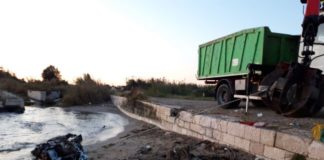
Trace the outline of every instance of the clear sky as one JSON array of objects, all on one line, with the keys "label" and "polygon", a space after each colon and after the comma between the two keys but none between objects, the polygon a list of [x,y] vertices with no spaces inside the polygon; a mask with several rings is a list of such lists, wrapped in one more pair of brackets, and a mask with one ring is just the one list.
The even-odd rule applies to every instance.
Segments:
[{"label": "clear sky", "polygon": [[103,1],[97,0],[49,0],[0,0],[0,65],[13,72],[20,78],[33,78],[40,79],[42,70],[51,64],[57,67],[61,72],[63,78],[71,82],[84,73],[89,73],[95,78],[110,84],[124,84],[126,79],[131,77],[148,78],[153,77],[157,78],[164,77],[170,80],[176,80],[190,82],[198,82],[195,78],[197,67],[197,55],[198,45],[208,41],[243,29],[261,26],[269,26],[272,31],[293,34],[300,34],[303,15],[303,7],[298,0],[248,0],[244,1],[238,0],[110,0]]}]

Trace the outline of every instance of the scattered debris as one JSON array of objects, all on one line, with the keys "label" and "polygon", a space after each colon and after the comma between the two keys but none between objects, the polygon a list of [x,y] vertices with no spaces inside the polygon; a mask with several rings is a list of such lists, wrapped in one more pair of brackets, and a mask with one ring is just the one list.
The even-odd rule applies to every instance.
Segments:
[{"label": "scattered debris", "polygon": [[241,121],[240,124],[244,124],[247,125],[252,126],[256,123],[255,122],[245,121]]},{"label": "scattered debris", "polygon": [[263,117],[263,112],[262,114],[261,112],[257,114],[257,117]]},{"label": "scattered debris", "polygon": [[258,128],[263,127],[267,124],[264,122],[260,122],[246,121],[241,121],[238,123],[247,125],[256,127]]},{"label": "scattered debris", "polygon": [[152,149],[153,148],[149,145],[144,145],[146,146],[141,147],[138,152],[141,154],[145,154],[149,153]]},{"label": "scattered debris", "polygon": [[307,159],[304,155],[298,154],[294,154],[292,158],[290,159],[293,160],[306,160]]},{"label": "scattered debris", "polygon": [[82,139],[81,135],[68,134],[64,136],[59,136],[51,139],[44,143],[37,145],[35,149],[31,151],[32,155],[34,155],[37,160],[69,160],[67,159],[76,160],[87,160],[88,158],[81,144]]},{"label": "scattered debris", "polygon": [[181,108],[171,108],[170,115],[172,117],[178,117],[180,112],[184,110]]},{"label": "scattered debris", "polygon": [[267,124],[264,122],[256,122],[253,126],[260,128],[258,127],[263,127]]},{"label": "scattered debris", "polygon": [[238,150],[233,149],[207,141],[202,141],[194,145],[189,145],[184,143],[176,142],[173,145],[167,154],[167,158],[165,159],[171,160],[190,159],[194,160],[215,159],[229,159],[233,160],[244,159],[246,158],[240,156],[240,154]]},{"label": "scattered debris", "polygon": [[289,122],[289,126],[298,127],[300,127],[300,124],[295,122],[291,122],[290,124]]},{"label": "scattered debris", "polygon": [[324,124],[316,124],[312,129],[312,135],[314,139],[319,141],[324,142]]},{"label": "scattered debris", "polygon": [[171,134],[171,132],[166,131],[164,135],[166,135],[166,136]]}]

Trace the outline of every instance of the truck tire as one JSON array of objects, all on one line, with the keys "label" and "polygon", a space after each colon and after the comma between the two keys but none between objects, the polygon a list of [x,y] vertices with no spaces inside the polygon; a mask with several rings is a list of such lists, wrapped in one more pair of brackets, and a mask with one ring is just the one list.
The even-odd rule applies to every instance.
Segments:
[{"label": "truck tire", "polygon": [[222,84],[216,89],[215,98],[217,102],[218,105],[222,105],[221,107],[227,109],[236,107],[240,104],[240,100],[238,100],[234,102],[227,105],[223,105],[225,104],[230,102],[234,100],[234,95],[229,86],[230,85],[223,83],[225,84]]},{"label": "truck tire", "polygon": [[261,108],[261,107],[265,107],[266,106],[264,102],[261,100],[253,100],[251,101],[255,108],[256,107]]}]

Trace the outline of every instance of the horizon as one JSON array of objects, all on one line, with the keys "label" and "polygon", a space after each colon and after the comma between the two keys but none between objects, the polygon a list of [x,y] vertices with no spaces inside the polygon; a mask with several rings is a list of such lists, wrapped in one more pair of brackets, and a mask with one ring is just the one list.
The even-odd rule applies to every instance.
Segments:
[{"label": "horizon", "polygon": [[303,15],[303,6],[297,1],[287,1],[283,2],[279,0],[268,2],[260,2],[256,0],[252,0],[247,3],[238,3],[234,0],[228,1],[216,1],[206,0],[198,2],[193,0],[187,1],[182,0],[172,1],[158,1],[140,0],[136,1],[126,0],[105,1],[101,0],[94,1],[78,0],[64,1],[45,1],[37,0],[29,1],[18,0],[14,1],[0,1],[0,19],[2,23],[0,27],[0,51],[3,55],[0,61],[0,66],[16,74],[18,78],[31,78],[40,80],[42,71],[49,65],[53,65],[60,70],[61,74],[69,83],[88,72],[94,79],[113,85],[124,85],[127,79],[134,77],[144,79],[165,77],[168,81],[183,81],[187,83],[203,83],[196,79],[197,63],[198,59],[197,54],[198,46],[206,42],[244,29],[268,25],[273,32],[292,34],[300,34]]}]

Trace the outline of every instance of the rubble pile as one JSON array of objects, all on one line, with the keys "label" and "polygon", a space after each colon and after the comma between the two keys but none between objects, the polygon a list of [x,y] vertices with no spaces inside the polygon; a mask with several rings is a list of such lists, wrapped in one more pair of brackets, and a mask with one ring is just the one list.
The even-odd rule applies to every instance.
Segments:
[{"label": "rubble pile", "polygon": [[194,145],[190,145],[185,143],[175,142],[167,154],[167,158],[165,159],[172,160],[180,160],[184,159],[201,160],[208,160],[212,159],[223,160],[247,160],[246,157],[242,156],[240,152],[238,150],[229,148],[225,146],[220,145],[207,141],[202,141]]},{"label": "rubble pile", "polygon": [[51,139],[44,143],[37,145],[35,149],[31,151],[32,155],[34,155],[37,160],[87,160],[88,158],[81,144],[82,140],[82,136],[80,135],[68,134],[64,136],[59,136]]}]

